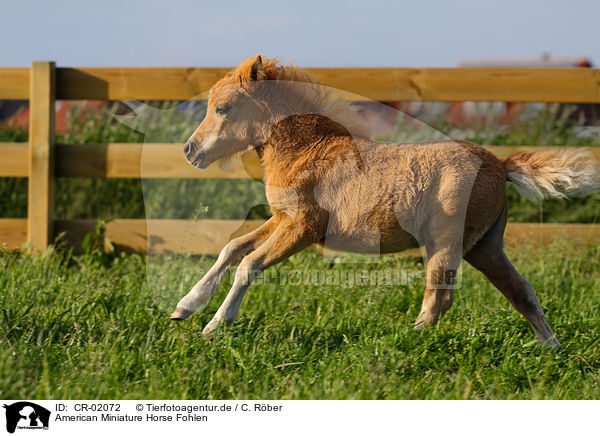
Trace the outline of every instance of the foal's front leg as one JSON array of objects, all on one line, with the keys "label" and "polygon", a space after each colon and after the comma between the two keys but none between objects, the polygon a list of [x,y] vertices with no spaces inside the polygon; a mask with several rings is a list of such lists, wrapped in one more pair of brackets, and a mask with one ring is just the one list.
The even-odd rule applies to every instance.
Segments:
[{"label": "foal's front leg", "polygon": [[188,294],[181,299],[177,305],[176,309],[170,317],[174,320],[183,320],[189,317],[196,311],[205,307],[208,303],[217,286],[229,268],[239,261],[242,257],[262,244],[273,232],[277,226],[278,218],[273,217],[257,229],[243,236],[232,240],[222,249],[216,262],[204,276],[191,290]]},{"label": "foal's front leg", "polygon": [[254,251],[246,256],[241,262],[236,272],[235,279],[231,289],[213,318],[203,330],[203,335],[211,335],[223,321],[230,325],[236,318],[245,293],[254,278],[267,267],[282,261],[293,254],[317,242],[318,238],[307,231],[309,227],[298,221],[293,221],[287,217],[281,221],[276,229],[266,241]]}]

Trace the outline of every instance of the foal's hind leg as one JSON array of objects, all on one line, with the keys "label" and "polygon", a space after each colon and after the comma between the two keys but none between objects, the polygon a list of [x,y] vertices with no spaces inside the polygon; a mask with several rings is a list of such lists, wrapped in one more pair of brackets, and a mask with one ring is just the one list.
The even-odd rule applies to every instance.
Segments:
[{"label": "foal's hind leg", "polygon": [[468,262],[483,273],[503,294],[518,312],[522,314],[529,322],[539,340],[546,346],[552,348],[560,348],[560,344],[548,323],[532,286],[527,280],[518,273],[507,257],[501,247],[491,251],[480,247],[475,247],[464,257]]},{"label": "foal's hind leg", "polygon": [[454,294],[454,287],[457,271],[461,261],[461,249],[454,248],[455,244],[449,242],[438,249],[434,249],[433,245],[427,247],[428,254],[427,269],[427,283],[420,313],[415,325],[415,330],[420,330],[428,326],[434,325],[452,305]]},{"label": "foal's hind leg", "polygon": [[505,254],[503,248],[503,234],[506,221],[506,211],[491,230],[465,255],[465,259],[488,278],[503,294],[518,312],[528,320],[541,343],[550,348],[560,348],[560,344],[548,323],[533,288],[529,282],[518,273]]}]

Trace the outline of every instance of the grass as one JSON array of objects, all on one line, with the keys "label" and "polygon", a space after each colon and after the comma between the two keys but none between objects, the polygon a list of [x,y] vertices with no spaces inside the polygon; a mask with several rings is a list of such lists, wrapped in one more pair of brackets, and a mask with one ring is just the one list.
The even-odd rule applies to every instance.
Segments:
[{"label": "grass", "polygon": [[[8,253],[0,255],[1,312],[4,319],[0,326],[0,396],[4,398],[60,399],[128,399],[141,398],[164,399],[261,399],[596,399],[600,393],[600,248],[592,247],[576,252],[560,241],[542,251],[531,246],[511,250],[516,266],[532,283],[566,351],[560,357],[548,352],[537,342],[527,322],[515,312],[492,285],[470,266],[464,266],[463,281],[454,305],[438,326],[416,333],[411,326],[418,313],[423,290],[420,283],[392,286],[335,286],[255,284],[250,288],[237,322],[210,343],[200,333],[224,297],[228,283],[222,283],[208,307],[184,323],[169,322],[168,314],[181,294],[214,262],[212,258],[193,259],[185,256],[147,259],[137,255],[116,255],[105,268],[92,258],[51,250],[46,256]],[[317,251],[308,249],[269,271],[329,269],[347,271],[357,268],[357,264],[324,264]],[[359,265],[374,270],[423,270],[420,259],[393,256],[383,258],[380,263]]]}]

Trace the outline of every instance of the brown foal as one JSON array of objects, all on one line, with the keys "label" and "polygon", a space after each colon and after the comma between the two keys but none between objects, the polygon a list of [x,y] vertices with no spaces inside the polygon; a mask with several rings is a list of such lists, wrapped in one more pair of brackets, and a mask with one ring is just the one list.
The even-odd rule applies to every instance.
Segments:
[{"label": "brown foal", "polygon": [[227,270],[240,261],[231,290],[203,333],[212,334],[221,322],[232,323],[236,317],[245,293],[256,274],[315,243],[342,250],[376,253],[391,253],[414,247],[423,247],[427,257],[427,279],[422,308],[415,327],[419,329],[435,324],[452,305],[456,273],[463,258],[484,274],[529,322],[540,341],[547,346],[556,348],[560,345],[547,321],[532,286],[516,270],[503,251],[503,237],[508,211],[505,189],[507,181],[511,181],[521,193],[531,198],[582,196],[598,190],[600,169],[597,162],[584,149],[515,154],[502,162],[485,149],[470,143],[449,141],[419,144],[393,144],[369,140],[364,128],[348,104],[332,101],[331,94],[300,69],[257,56],[243,61],[211,89],[206,116],[185,146],[186,159],[199,169],[253,147],[261,159],[267,196],[273,217],[253,232],[228,242],[209,271],[178,304],[171,319],[182,320],[206,305]]}]

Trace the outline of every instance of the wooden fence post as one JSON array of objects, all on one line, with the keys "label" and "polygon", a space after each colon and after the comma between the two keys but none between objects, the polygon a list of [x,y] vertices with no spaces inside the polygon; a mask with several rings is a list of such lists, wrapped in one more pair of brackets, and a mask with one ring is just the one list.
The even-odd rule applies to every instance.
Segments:
[{"label": "wooden fence post", "polygon": [[32,62],[30,74],[30,92],[29,147],[28,213],[28,240],[33,250],[43,252],[52,241],[53,235],[54,183],[54,153],[55,131],[55,62]]}]

